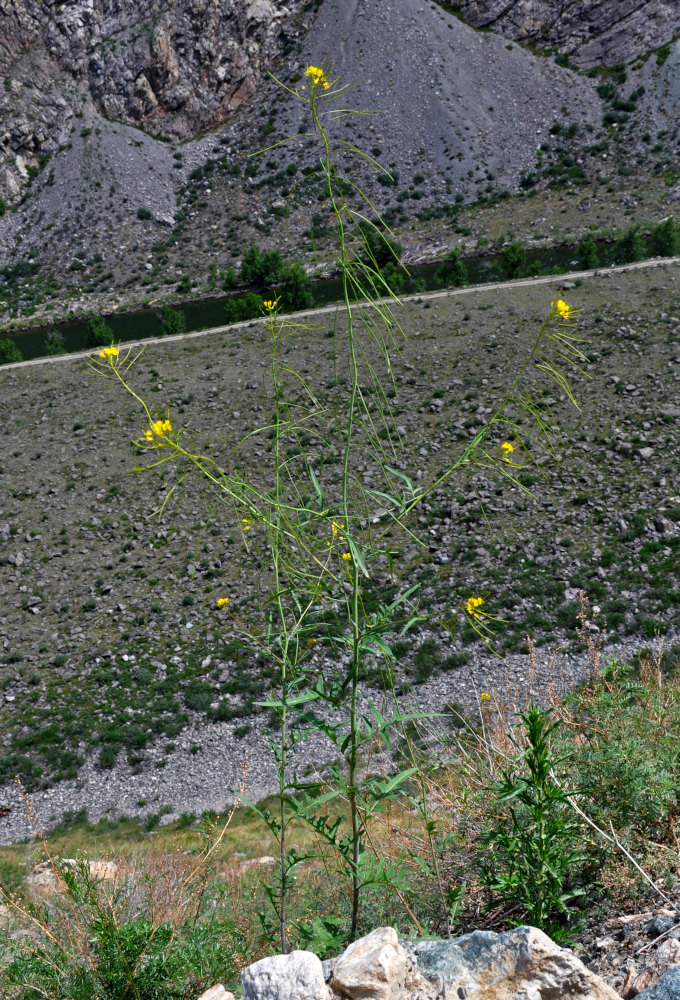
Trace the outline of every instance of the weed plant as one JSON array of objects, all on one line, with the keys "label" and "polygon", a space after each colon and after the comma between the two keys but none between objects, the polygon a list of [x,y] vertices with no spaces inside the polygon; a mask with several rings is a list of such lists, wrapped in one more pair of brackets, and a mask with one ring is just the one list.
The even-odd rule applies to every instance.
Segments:
[{"label": "weed plant", "polygon": [[207,825],[199,851],[157,858],[146,857],[143,871],[128,858],[92,865],[86,858],[65,860],[52,856],[46,841],[41,840],[48,859],[45,868],[51,877],[46,888],[11,897],[2,892],[11,912],[31,931],[26,937],[4,935],[0,940],[0,984],[3,996],[19,1000],[36,1000],[41,997],[64,1000],[191,1000],[218,980],[235,987],[245,942],[238,924],[215,910],[214,885],[210,878],[215,850],[223,835]]},{"label": "weed plant", "polygon": [[[147,427],[135,443],[145,471],[173,461],[204,478],[213,506],[238,524],[247,550],[266,554],[262,585],[266,598],[255,608],[246,607],[238,593],[220,595],[215,604],[243,643],[276,669],[270,697],[257,702],[273,719],[271,749],[277,766],[278,792],[274,806],[257,810],[277,843],[278,867],[266,893],[272,910],[260,920],[271,945],[286,951],[290,940],[316,934],[355,937],[364,913],[378,914],[386,901],[399,899],[418,924],[405,879],[408,856],[385,855],[371,835],[377,821],[408,788],[427,794],[420,772],[422,760],[414,751],[397,770],[385,762],[394,741],[422,716],[402,712],[395,699],[394,644],[427,617],[417,604],[417,586],[401,588],[393,537],[415,535],[409,521],[429,496],[476,467],[525,489],[519,476],[539,447],[551,450],[551,414],[537,402],[538,382],[547,378],[573,401],[568,372],[585,360],[573,327],[577,311],[560,299],[552,304],[505,394],[491,409],[489,419],[430,482],[418,481],[403,469],[391,361],[405,337],[397,319],[398,300],[388,278],[398,250],[366,194],[338,173],[337,162],[346,155],[361,157],[381,178],[391,177],[372,157],[333,133],[335,121],[360,113],[345,109],[349,87],[328,78],[325,69],[309,66],[302,87],[287,92],[305,106],[320,153],[320,170],[337,239],[337,266],[342,280],[342,314],[335,328],[335,366],[347,383],[341,410],[322,408],[311,384],[294,361],[294,338],[304,325],[282,315],[286,286],[258,305],[271,346],[271,363],[262,401],[268,418],[237,444],[226,462],[196,451],[191,434],[176,426],[170,412],[153,411],[133,383],[135,355],[110,345],[89,359],[96,376],[118,380],[143,409]],[[331,884],[344,886],[338,926],[312,928],[291,918],[289,906],[297,875],[313,858],[289,837],[290,823],[304,820],[316,835]],[[486,610],[487,598],[473,594],[453,597],[444,625],[452,631],[464,626],[488,643],[496,618]],[[443,840],[424,800],[419,811],[428,832],[427,871],[433,875],[448,926],[460,898],[459,888],[447,889],[437,865]],[[336,761],[322,775],[300,776],[290,767],[291,752],[312,733],[326,737]],[[393,701],[387,709],[361,703],[359,681],[380,663]],[[238,453],[255,439],[268,441],[269,462],[257,477],[241,472]],[[377,601],[371,583],[382,576],[391,579],[391,591]],[[325,462],[310,457],[309,441],[321,441]],[[427,674],[434,653],[423,646],[419,669]],[[336,664],[332,672],[319,666],[319,650]],[[264,266],[263,255],[251,254],[248,266]]]}]

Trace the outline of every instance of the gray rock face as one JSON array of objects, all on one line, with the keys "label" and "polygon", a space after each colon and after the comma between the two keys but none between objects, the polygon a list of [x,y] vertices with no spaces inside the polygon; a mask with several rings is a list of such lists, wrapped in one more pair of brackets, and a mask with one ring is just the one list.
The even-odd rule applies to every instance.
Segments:
[{"label": "gray rock face", "polygon": [[536,0],[461,0],[459,5],[464,17],[475,27],[486,27],[521,42],[531,42],[569,54],[574,65],[586,68],[598,64],[610,65],[627,61],[670,42],[680,30],[680,6],[671,0]]},{"label": "gray rock face", "polygon": [[325,982],[322,966],[318,957],[311,952],[303,951],[294,951],[287,955],[279,955],[263,959],[247,967],[241,974],[244,1000],[330,1000],[330,992]]},{"label": "gray rock face", "polygon": [[180,140],[218,126],[254,93],[260,78],[297,31],[295,19],[310,0],[286,0],[286,4],[269,0],[234,0],[226,5],[215,0],[173,0],[162,4],[155,0],[77,0],[67,3],[48,3],[37,0],[14,0],[0,5],[0,74],[6,79],[4,91],[0,91],[0,184],[7,200],[17,200],[29,179],[26,165],[66,144],[74,117],[80,117],[83,101],[91,99],[99,112],[111,119],[139,125],[158,136]]},{"label": "gray rock face", "polygon": [[469,1000],[520,1000],[559,997],[566,1000],[618,1000],[618,995],[602,980],[588,969],[571,951],[559,947],[543,932],[533,927],[523,926],[502,933],[476,931],[451,941],[426,941],[409,947],[417,960],[420,973],[440,990],[444,988]]},{"label": "gray rock face", "polygon": [[[337,1000],[348,997],[352,1000],[434,1000],[441,997],[456,996],[471,1000],[619,1000],[617,994],[600,978],[584,966],[571,951],[559,947],[541,931],[532,927],[524,926],[502,933],[477,931],[449,941],[425,941],[415,944],[400,944],[392,927],[379,928],[350,945],[342,955],[325,963],[330,987],[325,984],[321,962],[312,953],[299,951],[262,960],[243,970],[242,979],[245,1000]],[[650,993],[646,1000],[676,1000],[680,993]],[[670,973],[666,973],[656,988],[662,988]]]}]

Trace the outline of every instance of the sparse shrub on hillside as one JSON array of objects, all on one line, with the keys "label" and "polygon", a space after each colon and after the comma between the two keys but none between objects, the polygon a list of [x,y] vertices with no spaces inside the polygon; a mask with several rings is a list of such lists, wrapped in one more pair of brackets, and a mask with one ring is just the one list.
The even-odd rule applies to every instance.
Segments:
[{"label": "sparse shrub on hillside", "polygon": [[19,362],[23,360],[22,353],[14,341],[7,337],[0,337],[0,364],[6,364]]},{"label": "sparse shrub on hillside", "polygon": [[88,320],[88,342],[90,346],[110,346],[114,340],[114,334],[112,329],[101,316],[95,315]]}]

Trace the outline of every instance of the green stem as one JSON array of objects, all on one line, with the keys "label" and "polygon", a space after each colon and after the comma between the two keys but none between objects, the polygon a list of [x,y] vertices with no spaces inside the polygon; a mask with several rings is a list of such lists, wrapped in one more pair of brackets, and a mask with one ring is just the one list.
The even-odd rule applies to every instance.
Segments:
[{"label": "green stem", "polygon": [[[359,385],[357,360],[352,308],[350,299],[349,262],[343,218],[344,205],[337,200],[333,185],[334,171],[329,140],[318,117],[313,87],[311,105],[313,118],[324,145],[323,163],[330,203],[337,222],[344,307],[347,318],[351,388],[348,408],[342,466],[342,507],[345,529],[349,538],[352,530],[349,491],[349,470]],[[348,796],[352,833],[352,849],[351,874],[352,878],[351,937],[355,938],[358,926],[361,888],[359,870],[362,835],[359,808],[357,783],[359,758],[358,705],[358,687],[360,668],[360,635],[359,606],[360,588],[358,567],[353,559],[351,566],[351,579],[352,591],[350,603],[350,612],[352,635],[352,656],[350,710],[350,741],[348,751]]]},{"label": "green stem", "polygon": [[[280,549],[280,534],[275,525],[270,535],[271,539],[277,611],[283,640],[280,668],[281,688],[281,727],[280,756],[278,769],[279,791],[279,853],[280,875],[279,916],[281,949],[283,954],[287,953],[286,919],[287,913],[287,876],[286,853],[287,817],[285,798],[287,762],[287,702],[288,674],[287,669],[290,638],[287,627],[287,620],[281,596]],[[270,326],[272,341],[272,381],[275,398],[275,422],[274,429],[275,519],[280,509],[281,493],[280,432],[281,424],[281,389],[278,374],[278,345],[275,317],[270,317]]]}]

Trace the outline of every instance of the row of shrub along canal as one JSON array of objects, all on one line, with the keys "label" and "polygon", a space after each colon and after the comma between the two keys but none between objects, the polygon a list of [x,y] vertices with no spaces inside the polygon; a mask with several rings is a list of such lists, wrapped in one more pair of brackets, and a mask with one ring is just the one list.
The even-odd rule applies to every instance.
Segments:
[{"label": "row of shrub along canal", "polygon": [[[512,278],[567,274],[571,271],[584,269],[589,265],[579,244],[527,251],[520,268],[511,269],[503,254],[477,255],[461,259],[466,275],[465,282],[457,285],[480,285]],[[87,319],[69,322],[55,322],[35,328],[16,331],[0,332],[0,336],[13,339],[25,360],[47,356],[45,339],[48,332],[56,329],[62,334],[66,353],[83,351],[91,347]],[[104,317],[113,331],[115,342],[137,341],[161,336],[163,332],[157,311],[150,308],[128,313],[112,313]],[[238,292],[229,295],[179,303],[176,307],[185,314],[187,332],[205,330],[225,324],[224,304],[229,299],[246,293]],[[442,265],[441,261],[415,265],[405,271],[398,292],[404,294],[457,286],[442,282],[436,275]],[[611,242],[601,240],[594,243],[599,268],[630,262],[628,248],[624,241]],[[311,283],[315,305],[331,304],[342,300],[342,286],[339,278],[322,278]]]}]

